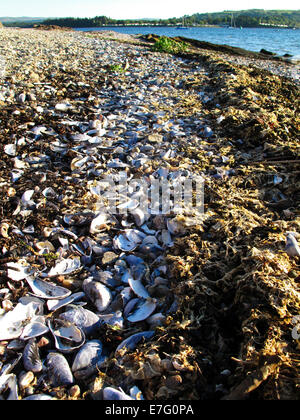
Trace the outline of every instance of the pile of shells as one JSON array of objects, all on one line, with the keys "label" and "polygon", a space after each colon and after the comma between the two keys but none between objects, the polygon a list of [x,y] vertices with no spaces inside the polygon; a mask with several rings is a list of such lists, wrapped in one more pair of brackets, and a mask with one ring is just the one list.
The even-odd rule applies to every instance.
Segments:
[{"label": "pile of shells", "polygon": [[[7,56],[6,71],[0,90],[1,120],[0,195],[2,203],[0,241],[0,399],[100,399],[212,398],[225,396],[235,384],[231,356],[238,358],[240,349],[230,342],[239,335],[223,325],[233,317],[234,297],[229,283],[248,276],[244,261],[268,261],[288,278],[287,289],[296,311],[298,293],[294,284],[299,276],[296,263],[299,253],[296,233],[299,229],[299,175],[260,167],[260,172],[251,170],[250,163],[273,156],[274,148],[288,159],[297,160],[299,145],[295,138],[296,116],[288,99],[278,101],[273,113],[263,114],[274,100],[260,86],[256,92],[251,73],[213,58],[177,57],[151,52],[148,46],[123,44],[77,33],[70,33],[8,30],[0,33],[0,54]],[[196,177],[205,181],[205,214],[184,206],[179,211],[174,207],[176,190],[184,181]],[[150,198],[155,184],[171,186],[162,202]],[[278,256],[262,252],[262,242],[276,241]],[[291,103],[298,89],[287,81],[281,91],[290,89]],[[247,302],[240,312],[247,319],[251,305]],[[268,240],[263,234],[266,219],[270,227]],[[251,87],[240,88],[247,75]],[[280,106],[285,108],[285,117],[279,118]],[[283,139],[284,130],[289,136],[289,145]],[[283,212],[276,213],[281,202]],[[270,82],[279,78],[268,76]]]}]

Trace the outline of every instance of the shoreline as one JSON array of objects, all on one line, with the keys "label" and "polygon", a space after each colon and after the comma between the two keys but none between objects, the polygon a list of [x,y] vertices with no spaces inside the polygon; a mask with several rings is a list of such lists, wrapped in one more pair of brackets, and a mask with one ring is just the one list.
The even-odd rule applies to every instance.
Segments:
[{"label": "shoreline", "polygon": [[[300,309],[298,257],[287,253],[286,232],[300,232],[299,85],[283,76],[292,76],[295,66],[268,60],[262,61],[191,46],[189,51],[178,56],[152,51],[153,41],[113,32],[88,36],[74,31],[0,30],[0,129],[0,192],[1,208],[0,231],[0,362],[1,398],[21,399],[102,400],[109,396],[120,397],[119,388],[130,398],[139,400],[141,393],[145,400],[298,399],[299,368],[296,356],[299,343],[294,338],[295,321]],[[136,206],[137,196],[150,205],[149,196],[154,180],[178,182],[200,176],[204,181],[204,213],[177,213],[173,210],[149,213]],[[131,185],[125,198],[122,182],[125,173],[129,180],[143,180],[147,193]],[[129,208],[129,213],[109,213],[115,197],[120,209]],[[175,201],[173,185],[170,194],[162,203]],[[8,364],[12,365],[9,375],[3,375],[2,369]],[[12,322],[13,314],[21,318],[16,325]],[[77,355],[82,351],[85,357],[79,362]],[[27,357],[34,350],[35,359]]]}]

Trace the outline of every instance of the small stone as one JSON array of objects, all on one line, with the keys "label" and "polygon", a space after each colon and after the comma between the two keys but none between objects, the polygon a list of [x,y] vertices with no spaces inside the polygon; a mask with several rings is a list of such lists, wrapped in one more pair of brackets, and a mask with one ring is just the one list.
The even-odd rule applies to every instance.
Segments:
[{"label": "small stone", "polygon": [[103,257],[102,260],[102,264],[105,265],[114,264],[112,263],[116,262],[119,257],[115,253],[111,252],[106,252]]},{"label": "small stone", "polygon": [[25,389],[25,388],[29,387],[29,385],[33,382],[35,377],[33,372],[29,371],[27,372],[22,372],[19,377],[19,385],[21,389]]},{"label": "small stone", "polygon": [[80,397],[81,391],[79,386],[78,385],[74,385],[74,387],[73,385],[69,391],[69,396],[72,398],[76,399]]}]

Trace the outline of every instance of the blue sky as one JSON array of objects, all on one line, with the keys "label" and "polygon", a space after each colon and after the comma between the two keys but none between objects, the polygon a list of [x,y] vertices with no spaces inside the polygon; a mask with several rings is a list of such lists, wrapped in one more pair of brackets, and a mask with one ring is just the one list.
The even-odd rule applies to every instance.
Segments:
[{"label": "blue sky", "polygon": [[122,19],[129,18],[163,18],[178,17],[195,13],[222,11],[226,8],[226,10],[256,9],[299,9],[299,0],[226,0],[226,2],[219,0],[211,0],[207,2],[202,2],[198,0],[95,0],[24,0],[2,0],[0,7],[0,16],[12,16],[17,17],[21,16],[40,17],[67,17],[71,16],[78,17],[93,17],[97,15],[104,15],[109,17]]}]

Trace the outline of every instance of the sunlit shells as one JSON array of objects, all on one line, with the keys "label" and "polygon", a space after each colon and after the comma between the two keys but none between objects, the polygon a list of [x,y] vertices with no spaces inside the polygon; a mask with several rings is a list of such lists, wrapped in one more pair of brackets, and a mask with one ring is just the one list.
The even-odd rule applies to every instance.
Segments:
[{"label": "sunlit shells", "polygon": [[142,241],[145,236],[143,233],[136,230],[130,229],[132,230],[128,229],[124,231],[124,233],[114,238],[114,245],[116,249],[119,249],[123,251],[129,252],[134,250]]},{"label": "sunlit shells", "polygon": [[7,340],[15,339],[20,337],[24,329],[36,315],[39,310],[39,305],[34,302],[30,302],[26,304],[18,303],[17,306],[13,310],[8,312],[4,315],[0,317],[0,341]]},{"label": "sunlit shells", "polygon": [[64,259],[58,262],[48,273],[49,277],[53,277],[61,275],[69,275],[81,268],[81,263],[79,258],[75,258],[73,259]]},{"label": "sunlit shells", "polygon": [[41,372],[43,368],[42,362],[40,356],[38,345],[34,339],[31,339],[27,344],[23,352],[23,360],[24,366],[27,371],[30,371],[36,373]]},{"label": "sunlit shells", "polygon": [[60,286],[57,286],[56,284],[44,281],[37,278],[29,277],[28,276],[26,280],[29,285],[34,295],[41,298],[48,299],[63,299],[67,297],[71,294],[71,291]]},{"label": "sunlit shells", "polygon": [[146,331],[144,332],[137,333],[133,335],[132,335],[123,341],[122,340],[121,344],[117,347],[116,352],[119,352],[121,349],[134,350],[139,343],[143,340],[149,340],[155,335],[154,331]]},{"label": "sunlit shells", "polygon": [[127,316],[127,320],[133,323],[142,321],[148,318],[155,311],[157,304],[155,300],[153,299],[149,299],[143,302],[142,300],[129,316]]},{"label": "sunlit shells", "polygon": [[101,213],[91,222],[90,231],[91,234],[99,233],[104,231],[106,230],[108,226],[107,224],[109,223],[110,219],[107,214],[103,213]]},{"label": "sunlit shells", "polygon": [[14,281],[18,282],[25,279],[30,276],[33,272],[32,268],[27,264],[26,260],[20,260],[16,263],[7,263],[7,274],[10,279]]},{"label": "sunlit shells", "polygon": [[9,144],[4,146],[4,152],[8,155],[13,157],[16,156],[17,149],[15,144]]},{"label": "sunlit shells", "polygon": [[98,371],[100,368],[102,363],[107,359],[103,353],[103,347],[102,343],[98,340],[93,340],[86,343],[80,350],[77,354],[74,360],[72,367],[72,371],[77,379],[83,379],[87,378]]},{"label": "sunlit shells", "polygon": [[74,384],[74,379],[69,365],[67,361],[63,355],[58,353],[52,352],[48,354],[46,362],[47,364],[47,371],[48,377],[53,387],[62,386],[68,386]]},{"label": "sunlit shells", "polygon": [[86,309],[79,306],[73,306],[75,305],[67,307],[65,312],[59,315],[59,318],[63,320],[68,321],[72,323],[78,327],[87,335],[92,334],[98,328],[100,323],[99,318],[96,314]]},{"label": "sunlit shells", "polygon": [[55,345],[56,349],[63,353],[70,353],[80,348],[84,344],[85,340],[85,336],[82,330],[71,323],[67,321],[60,319],[55,319],[51,320],[48,320],[48,325],[51,332],[53,336],[55,341]]},{"label": "sunlit shells", "polygon": [[83,290],[99,312],[102,312],[106,310],[110,304],[112,300],[112,295],[109,289],[103,284],[99,282],[94,281],[93,278],[87,278],[83,283]]}]

